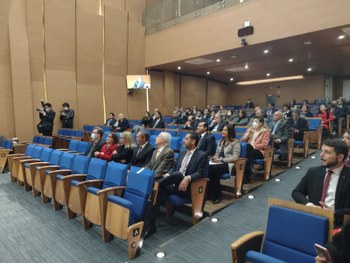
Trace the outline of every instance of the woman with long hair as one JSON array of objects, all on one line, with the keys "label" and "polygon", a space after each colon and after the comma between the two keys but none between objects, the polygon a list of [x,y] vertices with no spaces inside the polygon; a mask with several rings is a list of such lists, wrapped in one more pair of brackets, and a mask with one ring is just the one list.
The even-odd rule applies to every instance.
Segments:
[{"label": "woman with long hair", "polygon": [[120,144],[117,150],[113,152],[112,160],[116,162],[127,164],[131,161],[133,154],[133,150],[136,146],[136,145],[133,138],[132,133],[128,132],[129,131],[125,131],[120,134]]}]

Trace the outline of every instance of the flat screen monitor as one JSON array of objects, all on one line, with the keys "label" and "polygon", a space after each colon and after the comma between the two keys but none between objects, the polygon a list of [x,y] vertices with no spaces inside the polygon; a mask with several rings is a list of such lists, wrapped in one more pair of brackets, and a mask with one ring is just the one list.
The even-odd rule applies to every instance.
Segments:
[{"label": "flat screen monitor", "polygon": [[151,82],[150,75],[127,75],[127,88],[130,89],[150,89],[151,87]]}]

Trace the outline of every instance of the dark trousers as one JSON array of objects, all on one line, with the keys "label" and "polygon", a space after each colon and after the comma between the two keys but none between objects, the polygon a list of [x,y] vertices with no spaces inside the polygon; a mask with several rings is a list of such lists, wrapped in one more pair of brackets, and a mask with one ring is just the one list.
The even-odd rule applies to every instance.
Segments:
[{"label": "dark trousers", "polygon": [[274,148],[276,149],[280,149],[281,154],[279,155],[283,158],[287,158],[288,154],[288,142],[286,141],[284,142],[282,142],[278,144],[276,143],[274,144]]},{"label": "dark trousers", "polygon": [[245,176],[249,176],[251,172],[251,171],[255,170],[253,168],[253,160],[256,159],[264,159],[264,155],[262,154],[260,150],[254,149],[252,145],[248,144],[247,145],[247,152],[246,154],[247,162]]},{"label": "dark trousers", "polygon": [[229,172],[228,165],[227,163],[219,163],[221,164],[209,165],[209,176],[210,180],[209,183],[208,194],[209,198],[210,198],[214,200],[221,198],[222,192],[221,184],[220,183],[221,175]]},{"label": "dark trousers", "polygon": [[52,136],[52,130],[48,131],[43,131],[43,136]]}]

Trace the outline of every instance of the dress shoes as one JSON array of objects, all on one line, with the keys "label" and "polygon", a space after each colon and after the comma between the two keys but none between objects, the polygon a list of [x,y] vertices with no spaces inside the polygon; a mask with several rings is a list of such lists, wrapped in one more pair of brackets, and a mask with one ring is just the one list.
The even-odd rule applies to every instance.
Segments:
[{"label": "dress shoes", "polygon": [[279,155],[278,158],[279,161],[285,161],[288,159],[286,157]]},{"label": "dress shoes", "polygon": [[149,238],[152,235],[157,232],[156,226],[155,225],[151,225],[144,231],[143,238],[145,239]]},{"label": "dress shoes", "polygon": [[219,198],[215,199],[214,198],[212,202],[214,203],[212,204],[217,204],[221,202],[221,199]]}]

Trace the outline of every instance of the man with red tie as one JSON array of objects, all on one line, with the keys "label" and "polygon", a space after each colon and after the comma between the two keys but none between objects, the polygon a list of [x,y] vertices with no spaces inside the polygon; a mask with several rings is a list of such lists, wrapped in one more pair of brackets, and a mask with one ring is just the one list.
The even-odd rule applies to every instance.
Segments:
[{"label": "man with red tie", "polygon": [[323,143],[320,156],[321,160],[321,166],[310,168],[300,182],[292,192],[292,197],[297,203],[304,204],[308,206],[318,207],[321,209],[333,209],[335,216],[335,226],[340,226],[343,222],[343,216],[346,214],[350,214],[350,168],[344,166],[344,162],[348,155],[348,148],[344,141],[340,139],[334,139],[330,140],[325,140]]}]

